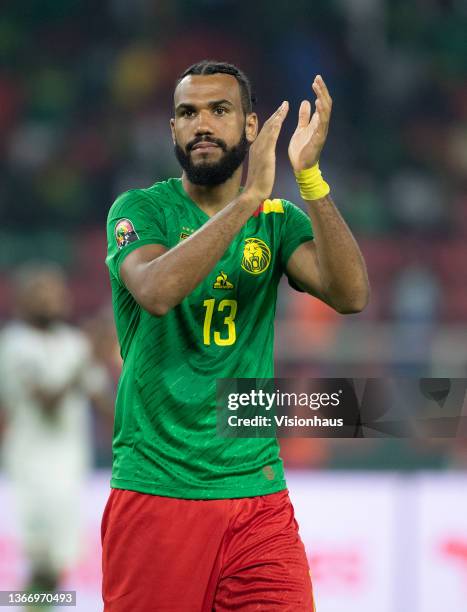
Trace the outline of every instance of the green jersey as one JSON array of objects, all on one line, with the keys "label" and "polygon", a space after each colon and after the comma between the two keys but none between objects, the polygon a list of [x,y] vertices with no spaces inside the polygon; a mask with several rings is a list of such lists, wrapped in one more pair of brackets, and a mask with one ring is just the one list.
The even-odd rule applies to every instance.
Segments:
[{"label": "green jersey", "polygon": [[124,258],[135,249],[146,244],[160,244],[170,249],[199,229],[209,218],[185,192],[181,179],[170,179],[146,189],[131,190],[119,196],[109,211],[107,227],[108,245],[107,263],[110,273],[114,313],[123,362],[116,403],[113,448],[112,487],[171,497],[197,499],[251,497],[275,492],[286,488],[277,440],[270,438],[223,438],[216,436],[216,378],[269,378],[274,376],[273,363],[274,320],[278,284],[291,254],[300,244],[313,239],[310,218],[291,202],[277,199],[266,200],[243,226],[212,271],[180,304],[161,317],[152,316],[137,303],[121,280],[119,270]]}]

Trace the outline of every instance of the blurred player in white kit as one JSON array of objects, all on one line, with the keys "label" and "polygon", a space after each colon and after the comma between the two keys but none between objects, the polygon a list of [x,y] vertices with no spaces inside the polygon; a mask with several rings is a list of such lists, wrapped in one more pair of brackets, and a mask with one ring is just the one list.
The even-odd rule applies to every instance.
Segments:
[{"label": "blurred player in white kit", "polygon": [[80,558],[80,526],[79,505],[81,488],[90,468],[91,452],[89,401],[110,416],[113,411],[110,380],[105,368],[94,359],[90,342],[84,333],[65,322],[70,310],[70,298],[64,274],[55,264],[38,264],[25,265],[15,276],[15,297],[16,319],[6,325],[0,335],[0,402],[3,412],[2,460],[15,494],[24,550],[30,564],[30,583],[26,589],[37,591],[58,589],[64,572]]}]

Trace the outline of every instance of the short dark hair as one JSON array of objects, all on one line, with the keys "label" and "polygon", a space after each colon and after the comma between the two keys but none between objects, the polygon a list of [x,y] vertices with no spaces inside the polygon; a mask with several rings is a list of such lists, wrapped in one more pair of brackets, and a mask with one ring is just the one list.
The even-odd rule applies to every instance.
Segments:
[{"label": "short dark hair", "polygon": [[211,75],[220,73],[234,76],[239,84],[243,110],[245,114],[251,113],[256,102],[256,98],[252,93],[250,81],[244,72],[234,65],[226,62],[221,62],[214,60],[203,60],[192,65],[183,72],[181,76],[177,79],[176,86],[180,83],[183,78],[190,75]]}]

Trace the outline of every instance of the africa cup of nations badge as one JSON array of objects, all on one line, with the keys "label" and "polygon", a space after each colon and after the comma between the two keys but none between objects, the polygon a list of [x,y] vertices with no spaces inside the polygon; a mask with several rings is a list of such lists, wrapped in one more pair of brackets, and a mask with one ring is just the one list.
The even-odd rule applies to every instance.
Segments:
[{"label": "africa cup of nations badge", "polygon": [[267,244],[261,239],[254,237],[250,237],[245,240],[243,251],[243,256],[241,265],[242,269],[251,274],[256,275],[263,273],[269,266],[271,259],[271,252]]},{"label": "africa cup of nations badge", "polygon": [[120,249],[132,242],[137,241],[139,237],[133,226],[132,222],[128,219],[122,219],[117,222],[115,229],[115,236],[118,248]]}]

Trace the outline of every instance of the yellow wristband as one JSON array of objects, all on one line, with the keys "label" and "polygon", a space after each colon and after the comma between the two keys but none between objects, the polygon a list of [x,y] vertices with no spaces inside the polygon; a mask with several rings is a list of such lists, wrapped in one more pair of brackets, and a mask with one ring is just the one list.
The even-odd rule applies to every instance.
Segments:
[{"label": "yellow wristband", "polygon": [[305,169],[294,173],[299,187],[301,197],[305,200],[310,201],[319,199],[324,197],[330,193],[330,187],[322,177],[318,162],[309,169]]}]

